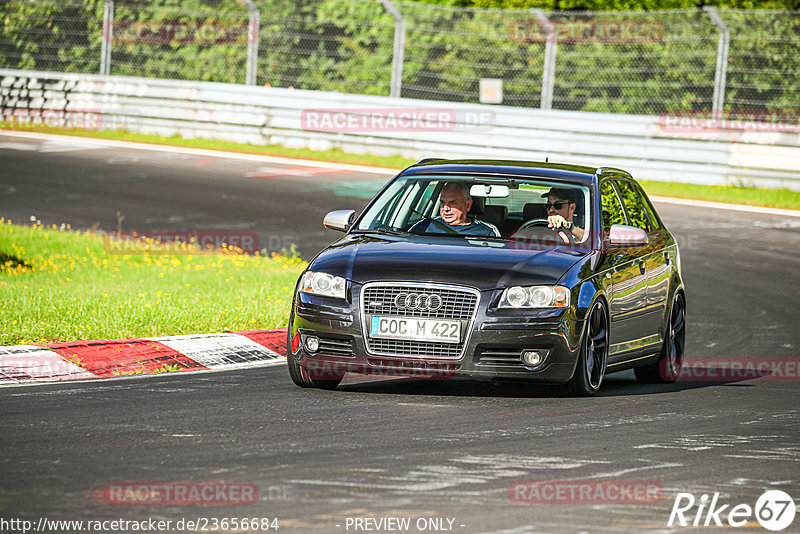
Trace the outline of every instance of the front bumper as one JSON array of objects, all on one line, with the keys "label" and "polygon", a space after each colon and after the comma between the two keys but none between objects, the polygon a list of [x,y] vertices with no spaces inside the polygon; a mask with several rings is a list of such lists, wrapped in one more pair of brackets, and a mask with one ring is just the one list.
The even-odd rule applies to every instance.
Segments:
[{"label": "front bumper", "polygon": [[[377,376],[420,376],[443,377],[461,376],[482,379],[517,379],[546,383],[564,383],[571,378],[575,370],[584,322],[575,318],[573,310],[497,310],[488,306],[497,299],[498,291],[480,291],[475,318],[464,331],[466,338],[463,353],[457,357],[430,357],[414,355],[390,355],[370,353],[365,340],[360,306],[358,301],[359,289],[357,285],[350,290],[351,302],[297,293],[293,303],[289,327],[289,349],[302,367],[315,370],[318,374],[350,372]],[[537,367],[527,366],[521,359],[522,350],[537,350],[547,355]],[[308,335],[319,338],[319,348],[311,354],[303,342]]]}]

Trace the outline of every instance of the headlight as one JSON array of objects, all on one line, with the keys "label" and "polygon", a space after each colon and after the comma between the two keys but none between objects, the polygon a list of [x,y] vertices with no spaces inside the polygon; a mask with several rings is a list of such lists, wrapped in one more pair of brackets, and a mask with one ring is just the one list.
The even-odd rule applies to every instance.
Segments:
[{"label": "headlight", "polygon": [[498,308],[564,308],[569,307],[569,289],[565,287],[556,285],[554,286],[516,286],[505,289],[500,300]]},{"label": "headlight", "polygon": [[327,273],[319,272],[307,271],[303,276],[299,291],[311,294],[344,299],[346,298],[346,281],[344,278],[331,275]]}]

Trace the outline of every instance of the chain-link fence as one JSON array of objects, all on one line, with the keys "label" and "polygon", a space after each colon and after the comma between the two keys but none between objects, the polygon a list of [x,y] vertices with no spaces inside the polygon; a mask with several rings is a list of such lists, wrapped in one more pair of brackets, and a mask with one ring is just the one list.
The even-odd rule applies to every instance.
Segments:
[{"label": "chain-link fence", "polygon": [[571,110],[643,114],[689,111],[693,112],[766,110],[795,111],[800,103],[800,12],[719,9],[636,12],[554,12],[455,8],[385,0],[137,0],[28,0],[0,3],[4,24],[0,31],[0,66],[7,68],[109,74],[236,83],[461,102],[479,102],[483,96],[506,105]]}]

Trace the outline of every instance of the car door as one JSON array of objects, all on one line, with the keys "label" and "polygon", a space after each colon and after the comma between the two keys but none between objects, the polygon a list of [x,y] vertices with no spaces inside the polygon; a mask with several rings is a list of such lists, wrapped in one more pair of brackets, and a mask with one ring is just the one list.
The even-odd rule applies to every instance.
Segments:
[{"label": "car door", "polygon": [[[624,353],[636,348],[636,342],[642,335],[644,323],[640,310],[645,306],[647,285],[645,263],[640,260],[641,252],[640,247],[610,248],[605,256],[605,263],[601,268],[606,271],[604,276],[611,278],[611,284],[607,292],[611,325],[609,359],[610,364],[624,358]],[[613,224],[628,224],[624,209],[611,179],[606,179],[600,183],[601,210],[603,231],[606,237]]]},{"label": "car door", "polygon": [[639,191],[631,180],[617,179],[615,183],[627,215],[628,220],[630,225],[644,230],[648,235],[649,244],[641,250],[642,255],[639,259],[640,265],[644,266],[646,282],[646,296],[642,303],[640,311],[642,315],[642,331],[640,341],[640,348],[645,348],[649,345],[656,345],[660,343],[659,331],[664,312],[669,279],[668,273],[669,268],[665,260],[663,236],[653,227]]},{"label": "car door", "polygon": [[655,315],[658,321],[656,327],[660,336],[661,325],[660,321],[667,312],[671,290],[671,283],[678,254],[676,244],[658,216],[642,188],[638,184],[633,183],[649,221],[651,230],[649,234],[653,257],[648,260],[648,306],[655,308]]}]

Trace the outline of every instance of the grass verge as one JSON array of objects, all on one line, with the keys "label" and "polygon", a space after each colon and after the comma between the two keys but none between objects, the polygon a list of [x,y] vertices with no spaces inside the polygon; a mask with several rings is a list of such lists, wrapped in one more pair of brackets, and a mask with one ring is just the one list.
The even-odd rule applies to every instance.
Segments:
[{"label": "grass verge", "polygon": [[639,180],[648,195],[680,198],[766,207],[800,210],[800,193],[786,189],[767,189],[747,187],[725,186],[709,186]]},{"label": "grass verge", "polygon": [[[366,155],[350,154],[337,149],[326,151],[315,151],[308,149],[293,149],[275,145],[269,146],[246,145],[231,142],[202,139],[185,139],[179,136],[167,137],[118,131],[96,131],[60,128],[41,125],[23,125],[16,123],[0,122],[0,129],[69,135],[146,143],[267,155],[332,162],[366,165],[397,169],[401,169],[413,164],[415,160],[399,157],[386,157]],[[786,189],[765,189],[731,186],[708,186],[656,181],[640,180],[648,194],[681,198],[779,208],[800,210],[800,193]]]},{"label": "grass verge", "polygon": [[301,259],[278,256],[267,257],[242,255],[235,252],[208,254],[197,248],[187,248],[181,253],[167,254],[147,251],[137,254],[110,254],[101,235],[37,226],[19,226],[0,220],[0,345],[100,339],[112,339],[273,328],[286,326],[294,285],[305,264]]}]

